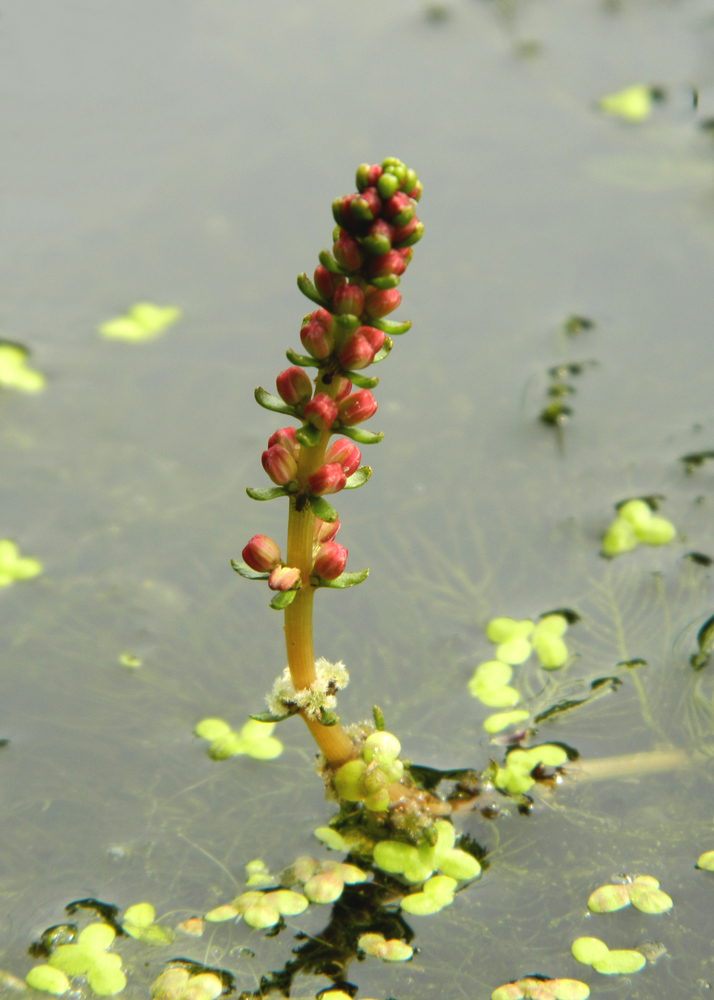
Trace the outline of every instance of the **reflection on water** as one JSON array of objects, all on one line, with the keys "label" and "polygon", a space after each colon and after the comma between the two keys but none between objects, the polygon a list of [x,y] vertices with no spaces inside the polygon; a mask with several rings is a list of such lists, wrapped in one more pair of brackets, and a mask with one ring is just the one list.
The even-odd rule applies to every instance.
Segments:
[{"label": "reflection on water", "polygon": [[[708,463],[687,474],[679,458],[711,449],[712,137],[697,126],[711,111],[712,14],[707,4],[452,2],[438,17],[414,0],[337,7],[318,1],[252,6],[216,1],[191,8],[126,3],[112,11],[61,3],[38,19],[32,3],[5,12],[0,73],[4,88],[2,338],[29,346],[48,386],[38,395],[2,392],[0,415],[4,500],[0,534],[43,563],[43,576],[3,588],[0,605],[3,663],[0,878],[10,905],[0,923],[2,967],[25,976],[29,943],[63,920],[65,903],[92,896],[121,908],[148,899],[172,927],[242,892],[243,865],[260,856],[277,872],[301,853],[318,854],[311,832],[327,815],[306,734],[292,721],[279,731],[287,750],[278,761],[211,762],[191,733],[198,719],[218,714],[238,729],[284,665],[281,628],[259,589],[242,585],[228,565],[255,531],[282,538],[284,509],[249,503],[243,487],[262,483],[259,453],[276,423],[251,400],[297,340],[304,305],[293,282],[330,240],[330,200],[348,186],[356,163],[395,153],[416,166],[424,181],[426,238],[404,284],[404,314],[415,322],[381,370],[375,426],[387,436],[368,458],[375,471],[368,488],[339,500],[350,563],[371,566],[370,581],[356,592],[318,595],[318,654],[348,662],[353,683],[340,702],[344,717],[358,719],[378,700],[409,757],[434,767],[483,767],[504,753],[480,728],[488,710],[466,692],[467,680],[490,649],[481,629],[494,614],[524,618],[567,606],[582,616],[567,636],[573,664],[548,676],[534,664],[516,668],[516,683],[533,715],[588,693],[600,678],[617,678],[604,697],[544,719],[537,739],[575,746],[585,760],[628,759],[618,775],[594,782],[577,776],[538,796],[527,818],[506,802],[496,821],[467,813],[458,824],[489,851],[489,871],[439,916],[410,919],[419,951],[410,963],[351,962],[348,975],[362,996],[487,995],[499,984],[533,972],[603,982],[570,957],[570,942],[596,928],[611,948],[660,943],[668,954],[633,977],[627,996],[666,997],[714,976],[702,920],[711,885],[693,863],[712,844],[709,766],[714,696],[709,670],[691,671],[699,630],[712,614],[710,568],[686,554],[714,555]],[[120,941],[131,975],[126,995],[140,996],[172,953],[232,973],[244,991],[289,960],[296,930],[317,936],[331,917],[311,911],[274,939],[225,923],[169,952]],[[663,549],[641,547],[606,564],[597,554],[615,502],[662,493],[678,539]],[[587,894],[619,873],[654,875],[676,902],[672,917],[586,916]],[[181,307],[182,321],[151,343],[108,343],[94,329],[139,301]],[[674,95],[639,126],[600,117],[596,99],[641,81]],[[586,378],[573,379],[560,450],[539,418],[556,370],[592,359]],[[570,336],[563,324],[571,315],[591,318],[595,327]],[[634,769],[632,754],[660,755],[661,770]],[[697,112],[674,97],[692,83],[701,91]],[[326,980],[304,974],[294,995],[312,995]]]}]

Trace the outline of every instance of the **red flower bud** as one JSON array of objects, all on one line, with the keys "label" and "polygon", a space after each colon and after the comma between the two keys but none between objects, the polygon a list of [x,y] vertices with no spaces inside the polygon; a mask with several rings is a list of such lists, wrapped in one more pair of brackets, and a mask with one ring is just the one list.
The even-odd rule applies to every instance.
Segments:
[{"label": "red flower bud", "polygon": [[336,199],[332,204],[333,216],[338,225],[349,231],[359,227],[360,223],[353,215],[351,209],[351,202],[360,196],[354,193]]},{"label": "red flower bud", "polygon": [[371,222],[379,216],[382,207],[382,203],[375,187],[367,187],[353,200],[350,207],[353,216],[364,222]]},{"label": "red flower bud", "polygon": [[337,416],[338,410],[338,406],[333,399],[324,393],[317,393],[305,406],[303,412],[304,419],[320,430],[325,430],[330,428]]},{"label": "red flower bud", "polygon": [[359,331],[363,328],[358,328],[341,349],[337,356],[341,366],[346,369],[350,369],[359,370],[370,365],[374,356],[374,352],[369,342]]},{"label": "red flower bud", "polygon": [[340,237],[333,245],[333,255],[340,266],[347,271],[357,271],[361,267],[364,260],[364,255],[357,242],[351,237],[345,233],[341,233]]},{"label": "red flower bud", "polygon": [[272,570],[268,579],[268,585],[272,590],[279,591],[287,591],[298,588],[296,586],[301,582],[300,571],[298,568],[283,566],[279,566]]},{"label": "red flower bud", "polygon": [[265,471],[273,482],[282,486],[286,485],[294,480],[297,474],[297,463],[288,449],[282,445],[275,444],[262,453],[262,463]]},{"label": "red flower bud", "polygon": [[303,369],[297,366],[293,366],[279,373],[276,379],[276,385],[278,393],[284,402],[293,406],[300,406],[312,397],[312,383],[309,377]]},{"label": "red flower bud", "polygon": [[382,168],[379,164],[371,165],[364,163],[357,168],[356,179],[356,183],[359,191],[363,191],[368,187],[376,185],[378,180],[382,173]]},{"label": "red flower bud", "polygon": [[345,426],[353,426],[370,418],[377,409],[377,404],[370,390],[357,390],[339,403],[339,419]]},{"label": "red flower bud", "polygon": [[392,221],[395,226],[402,226],[410,222],[414,215],[415,209],[411,199],[401,191],[398,191],[384,202],[383,211],[384,217]]},{"label": "red flower bud", "polygon": [[344,571],[348,554],[347,548],[333,541],[326,541],[320,548],[314,560],[313,570],[317,576],[329,581],[333,580],[340,576]]},{"label": "red flower bud", "polygon": [[384,344],[386,337],[385,333],[374,327],[368,326],[360,326],[356,332],[361,334],[369,343],[373,352],[373,358],[380,351]]},{"label": "red flower bud", "polygon": [[269,450],[273,445],[283,445],[297,462],[300,451],[300,445],[297,441],[294,427],[290,426],[275,431],[268,440],[268,446]]},{"label": "red flower bud", "polygon": [[345,438],[341,438],[336,440],[330,445],[325,454],[325,463],[336,463],[341,466],[346,477],[349,478],[359,467],[361,459],[360,452],[355,443]]},{"label": "red flower bud", "polygon": [[337,403],[338,403],[350,393],[352,389],[352,384],[349,379],[341,376],[336,376],[335,381],[336,386],[334,398]]},{"label": "red flower bud", "polygon": [[362,313],[364,306],[364,294],[358,286],[345,284],[336,289],[333,298],[333,308],[335,313],[339,315],[350,314],[358,316]]},{"label": "red flower bud", "polygon": [[320,360],[327,358],[334,348],[334,339],[332,333],[332,315],[326,310],[321,308],[311,313],[307,322],[302,327],[300,332],[301,342],[310,355]]},{"label": "red flower bud", "polygon": [[338,492],[344,488],[346,480],[345,474],[341,466],[337,463],[323,464],[314,472],[309,476],[307,482],[310,493],[314,496],[320,496]]},{"label": "red flower bud", "polygon": [[367,296],[365,304],[365,310],[370,318],[377,319],[386,316],[397,308],[401,301],[401,296],[399,292],[395,287],[390,289],[376,290],[372,292]]},{"label": "red flower bud", "polygon": [[394,274],[399,275],[403,274],[406,268],[406,262],[400,251],[393,250],[385,254],[372,258],[369,265],[369,276],[376,277]]},{"label": "red flower bud", "polygon": [[313,528],[313,540],[315,545],[318,546],[325,542],[333,540],[339,530],[340,522],[338,519],[331,523],[323,521],[315,517]]},{"label": "red flower bud", "polygon": [[326,269],[323,265],[319,264],[316,268],[314,274],[314,284],[322,296],[329,301],[332,298],[335,288],[344,283],[346,279],[344,276],[333,274]]},{"label": "red flower bud", "polygon": [[393,243],[397,244],[408,237],[415,235],[420,226],[423,231],[423,226],[415,215],[410,221],[403,225],[393,227]]},{"label": "red flower bud", "polygon": [[401,255],[405,263],[405,267],[409,265],[413,257],[413,248],[410,246],[408,247],[401,248],[395,251]]},{"label": "red flower bud", "polygon": [[249,567],[257,572],[267,572],[275,568],[281,561],[280,549],[274,541],[266,536],[258,534],[252,537],[242,551],[243,560]]},{"label": "red flower bud", "polygon": [[392,241],[393,227],[383,219],[376,219],[369,227],[366,234],[361,240],[362,247],[369,253],[375,255],[381,255],[386,253],[391,249]]}]

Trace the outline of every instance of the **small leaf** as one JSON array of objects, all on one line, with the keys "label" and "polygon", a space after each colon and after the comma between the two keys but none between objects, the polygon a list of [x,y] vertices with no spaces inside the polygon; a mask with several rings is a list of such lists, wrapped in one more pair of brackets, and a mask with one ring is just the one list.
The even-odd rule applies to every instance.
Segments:
[{"label": "small leaf", "polygon": [[69,990],[70,984],[66,974],[59,969],[46,964],[36,966],[28,972],[25,981],[32,989],[56,995],[62,995]]},{"label": "small leaf", "polygon": [[597,938],[584,936],[577,938],[570,947],[574,958],[579,962],[586,965],[591,965],[596,961],[600,960],[608,954],[609,948],[604,942]]},{"label": "small leaf", "polygon": [[371,476],[373,470],[368,466],[364,466],[357,469],[352,475],[348,477],[345,483],[344,489],[352,489],[359,488],[367,482]]},{"label": "small leaf", "polygon": [[512,725],[523,721],[528,718],[530,713],[525,710],[516,709],[510,712],[495,713],[487,717],[483,723],[483,728],[487,733],[494,734],[503,730]]},{"label": "small leaf", "polygon": [[79,933],[77,945],[88,950],[105,950],[110,947],[116,936],[116,931],[108,924],[101,922],[96,922],[88,925]]},{"label": "small leaf", "polygon": [[321,435],[320,430],[311,424],[306,424],[302,427],[297,429],[295,433],[298,442],[306,447],[315,447],[319,442]]},{"label": "small leaf", "polygon": [[298,287],[303,294],[319,306],[323,307],[327,305],[327,302],[319,292],[304,272],[297,276],[297,283]]},{"label": "small leaf", "polygon": [[232,569],[242,577],[249,580],[264,580],[268,579],[270,574],[267,572],[259,572],[252,569],[245,563],[231,559],[230,562]]},{"label": "small leaf", "polygon": [[95,956],[94,949],[84,948],[77,944],[59,945],[51,954],[49,958],[49,964],[53,967],[61,970],[71,977],[85,974],[93,963]]},{"label": "small leaf", "polygon": [[257,387],[254,392],[254,396],[259,405],[271,411],[289,415],[296,416],[296,412],[295,407],[286,403],[279,397],[269,393],[261,387]]},{"label": "small leaf", "polygon": [[636,84],[614,93],[603,96],[598,101],[599,108],[605,113],[632,122],[643,122],[652,114],[653,98],[652,87],[642,84]]},{"label": "small leaf", "polygon": [[382,347],[375,355],[372,360],[372,364],[375,364],[384,360],[392,350],[393,344],[392,340],[387,336]]},{"label": "small leaf", "polygon": [[213,740],[208,750],[208,756],[213,760],[219,761],[244,752],[244,746],[243,742],[236,732],[231,731],[225,735]]},{"label": "small leaf", "polygon": [[257,501],[267,501],[276,498],[289,495],[289,493],[283,486],[273,486],[275,487],[255,488],[246,488],[246,492],[249,497]]},{"label": "small leaf", "polygon": [[341,374],[359,388],[366,389],[373,389],[379,384],[379,377],[369,377],[350,370],[346,370]]},{"label": "small leaf", "polygon": [[714,871],[714,849],[700,854],[700,855],[697,861],[697,867],[700,869],[710,871]]},{"label": "small leaf", "polygon": [[333,274],[340,275],[345,275],[346,273],[340,266],[329,251],[325,249],[323,249],[318,256],[320,262],[326,270]]},{"label": "small leaf", "polygon": [[276,715],[269,711],[249,715],[250,719],[264,723],[276,723],[285,720],[298,712],[297,707],[291,711],[281,715]]},{"label": "small leaf", "polygon": [[361,444],[375,444],[380,442],[384,436],[384,432],[372,432],[358,427],[342,426],[339,429],[339,433]]},{"label": "small leaf", "polygon": [[405,333],[410,329],[412,324],[410,320],[402,321],[379,319],[372,319],[369,324],[390,336],[401,335]]},{"label": "small leaf", "polygon": [[[88,970],[87,977],[88,984],[94,995],[107,996],[115,995],[123,991],[126,985],[126,978],[121,969],[105,961],[98,961]],[[119,956],[106,956],[110,958]]]},{"label": "small leaf", "polygon": [[320,580],[319,586],[330,589],[344,589],[358,585],[366,579],[369,573],[369,569],[356,572],[345,572],[335,579],[331,581]]},{"label": "small leaf", "polygon": [[321,363],[311,356],[301,355],[290,349],[286,350],[286,356],[292,364],[302,367],[312,367],[319,368],[321,367]]},{"label": "small leaf", "polygon": [[181,310],[176,307],[162,307],[149,303],[138,303],[131,307],[125,316],[117,317],[102,324],[97,328],[97,332],[106,339],[116,339],[135,342],[152,339],[160,335],[177,321],[181,315]]},{"label": "small leaf", "polygon": [[669,911],[673,906],[673,901],[667,894],[657,887],[641,883],[638,878],[629,887],[630,899],[634,907],[642,912],[650,914],[659,914]]},{"label": "small leaf", "polygon": [[27,364],[28,350],[22,345],[0,340],[0,387],[31,393],[41,391],[45,385],[45,379],[42,374],[30,368]]},{"label": "small leaf", "polygon": [[337,511],[322,497],[311,497],[309,501],[312,510],[316,517],[325,522],[332,523],[337,520],[338,516]]},{"label": "small leaf", "polygon": [[236,919],[240,915],[237,909],[231,905],[222,905],[211,910],[204,915],[204,919],[209,922],[223,922]]},{"label": "small leaf", "polygon": [[132,905],[124,912],[123,921],[127,921],[137,927],[146,927],[153,923],[155,919],[155,910],[151,903],[145,902]]},{"label": "small leaf", "polygon": [[275,610],[283,610],[293,602],[297,593],[297,590],[290,590],[277,592],[268,605]]}]

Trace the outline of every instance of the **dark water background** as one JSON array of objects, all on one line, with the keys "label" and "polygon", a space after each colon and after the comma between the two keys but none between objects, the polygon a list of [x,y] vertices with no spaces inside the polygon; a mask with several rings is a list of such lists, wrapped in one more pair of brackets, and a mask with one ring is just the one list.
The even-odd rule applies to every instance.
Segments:
[{"label": "dark water background", "polygon": [[[493,752],[479,725],[486,712],[464,688],[476,663],[490,654],[481,629],[492,614],[532,616],[554,607],[576,607],[585,616],[569,643],[580,658],[540,701],[544,706],[631,657],[645,657],[640,696],[630,673],[616,695],[540,731],[593,757],[673,747],[706,754],[714,717],[711,684],[687,666],[698,626],[714,609],[710,572],[681,558],[689,549],[714,554],[711,465],[687,478],[678,457],[714,445],[712,301],[714,250],[714,138],[699,125],[714,114],[714,3],[576,0],[346,3],[16,0],[3,6],[0,22],[0,334],[28,345],[49,383],[44,395],[0,397],[1,533],[44,562],[45,575],[0,593],[1,686],[0,817],[0,965],[23,977],[32,963],[25,950],[71,899],[92,895],[121,906],[149,898],[168,924],[233,897],[246,860],[262,856],[274,871],[315,847],[310,831],[328,817],[306,732],[294,721],[279,731],[287,749],[279,761],[211,763],[191,730],[199,718],[219,713],[238,726],[255,709],[284,661],[281,626],[261,587],[238,580],[227,563],[257,530],[283,540],[285,508],[249,502],[243,487],[265,483],[258,456],[276,422],[251,400],[254,386],[271,384],[309,306],[295,287],[295,273],[312,270],[331,233],[330,201],[352,188],[355,165],[394,153],[416,168],[426,189],[419,213],[428,228],[401,290],[414,327],[380,370],[378,428],[386,440],[366,456],[375,471],[368,488],[337,499],[352,570],[370,565],[369,583],[354,592],[318,595],[317,650],[353,670],[341,707],[345,719],[364,717],[378,700],[410,757],[438,766],[485,766]],[[692,868],[699,852],[714,847],[711,769],[702,763],[684,771],[569,786],[525,818],[513,813],[492,824],[468,817],[463,826],[493,852],[487,875],[439,917],[414,919],[420,955],[396,969],[371,960],[348,971],[363,997],[487,997],[497,984],[530,972],[586,978],[596,996],[699,998],[712,970],[712,881]],[[289,957],[290,933],[268,942],[241,924],[136,960],[125,996],[140,998],[171,953],[231,968],[244,990]],[[665,550],[642,549],[608,566],[598,557],[599,539],[619,499],[658,492],[681,537]],[[674,913],[657,919],[622,913],[597,926],[583,914],[588,892],[617,872],[654,874],[675,899]],[[670,955],[630,980],[606,980],[572,961],[569,943],[585,932],[624,946],[661,940]],[[142,299],[181,306],[185,318],[161,339],[145,344],[105,343],[94,334],[96,325]],[[564,443],[537,421],[554,363],[597,360],[579,379]],[[593,108],[597,97],[639,81],[663,86],[669,98],[639,127],[603,117]],[[573,312],[593,318],[596,329],[568,339],[561,326]],[[127,650],[143,659],[141,670],[128,671],[117,660]],[[293,924],[318,933],[324,914],[311,914]],[[312,996],[325,980],[306,980],[293,995]]]}]

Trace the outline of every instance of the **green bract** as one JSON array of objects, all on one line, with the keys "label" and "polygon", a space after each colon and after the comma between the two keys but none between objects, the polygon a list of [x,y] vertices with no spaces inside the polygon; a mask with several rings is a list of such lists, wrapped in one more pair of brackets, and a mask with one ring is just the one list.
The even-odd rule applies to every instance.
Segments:
[{"label": "green bract", "polygon": [[535,783],[535,779],[531,776],[531,772],[539,765],[547,767],[560,767],[567,759],[567,754],[563,748],[552,744],[545,744],[527,749],[516,748],[508,752],[504,768],[498,768],[494,781],[495,786],[510,794],[521,794],[527,791]]},{"label": "green bract", "polygon": [[408,895],[402,899],[401,904],[403,910],[414,915],[429,915],[437,912],[453,902],[457,880],[445,875],[437,875],[428,879],[424,884],[420,892]]},{"label": "green bract", "polygon": [[0,544],[0,587],[8,586],[16,580],[30,579],[42,573],[42,564],[34,559],[20,556],[17,545],[9,539],[1,539]]},{"label": "green bract", "polygon": [[212,760],[223,760],[235,755],[244,754],[260,760],[274,759],[282,753],[283,747],[281,742],[271,735],[275,724],[250,719],[243,725],[240,734],[230,729],[229,724],[222,719],[208,718],[199,722],[194,729],[195,735],[211,741],[208,753]]},{"label": "green bract", "polygon": [[704,870],[710,871],[714,871],[714,849],[701,854],[697,861],[697,867]]},{"label": "green bract", "polygon": [[523,1000],[527,998],[534,1000],[587,1000],[590,994],[589,988],[586,984],[576,980],[568,979],[550,979],[534,976],[521,979],[498,987],[491,995],[491,1000]]},{"label": "green bract", "polygon": [[413,955],[413,949],[405,942],[399,939],[386,940],[381,933],[368,933],[362,935],[358,940],[358,947],[367,954],[380,958],[384,961],[408,961]]},{"label": "green bract", "polygon": [[160,335],[180,318],[181,310],[176,307],[163,307],[148,303],[138,303],[131,307],[126,315],[106,321],[97,328],[97,332],[105,338],[129,341],[140,341],[152,339]]},{"label": "green bract", "polygon": [[454,847],[456,835],[453,825],[449,821],[441,819],[435,822],[436,841],[433,845],[423,840],[418,846],[397,841],[382,841],[374,846],[374,862],[379,868],[392,874],[402,875],[408,882],[414,883],[425,882],[436,870],[454,880],[470,880],[480,875],[481,867],[477,859],[465,851]]},{"label": "green bract", "polygon": [[44,388],[45,382],[44,376],[27,365],[28,350],[21,345],[13,343],[0,341],[0,388],[8,388],[30,393],[40,391]]},{"label": "green bract", "polygon": [[652,90],[647,84],[636,84],[614,93],[603,96],[598,101],[598,107],[606,114],[618,117],[631,122],[641,122],[649,118],[652,112],[653,101]]},{"label": "green bract", "polygon": [[612,912],[623,908],[631,904],[642,912],[650,914],[659,914],[667,911],[673,907],[673,900],[660,889],[658,880],[650,876],[639,876],[624,884],[610,884],[599,887],[589,896],[587,905],[590,910],[597,913],[603,913]]},{"label": "green bract", "polygon": [[516,689],[508,685],[513,673],[512,667],[508,664],[499,660],[491,660],[480,663],[477,667],[468,685],[470,692],[484,704],[490,707],[510,707],[517,704],[520,696]]}]

